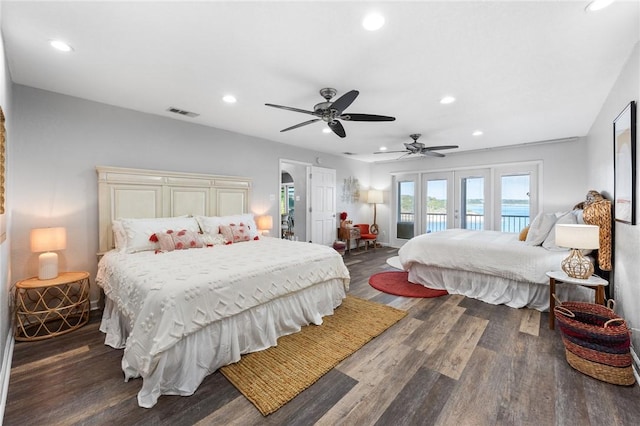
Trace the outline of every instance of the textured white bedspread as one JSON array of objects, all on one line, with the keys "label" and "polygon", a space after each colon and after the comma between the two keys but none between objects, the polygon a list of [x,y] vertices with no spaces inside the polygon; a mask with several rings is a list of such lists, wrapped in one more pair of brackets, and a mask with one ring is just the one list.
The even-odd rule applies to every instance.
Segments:
[{"label": "textured white bedspread", "polygon": [[539,246],[530,246],[518,240],[518,234],[503,233],[496,231],[477,231],[461,229],[452,229],[420,235],[408,241],[399,251],[400,262],[406,271],[414,264],[418,264],[479,273],[505,278],[511,280],[542,284],[548,283],[547,271],[558,270],[561,262],[569,253],[565,251],[551,251]]},{"label": "textured white bedspread", "polygon": [[100,261],[96,281],[104,289],[105,295],[116,305],[121,316],[127,320],[130,333],[126,342],[123,364],[126,363],[144,377],[154,369],[158,359],[157,355],[170,348],[185,337],[221,319],[227,318],[291,293],[334,279],[341,279],[348,290],[349,273],[340,255],[330,247],[307,243],[287,241],[274,238],[266,238],[261,240],[209,248],[182,250],[165,253],[146,252],[131,254],[108,252]]}]

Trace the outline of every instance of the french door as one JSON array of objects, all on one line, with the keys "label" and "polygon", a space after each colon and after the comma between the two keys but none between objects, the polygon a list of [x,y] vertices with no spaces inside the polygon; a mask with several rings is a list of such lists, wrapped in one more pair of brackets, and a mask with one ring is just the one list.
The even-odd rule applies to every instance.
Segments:
[{"label": "french door", "polygon": [[395,227],[391,243],[399,246],[416,235],[456,228],[479,230],[499,230],[503,232],[518,232],[529,224],[530,218],[535,216],[538,210],[538,163],[528,163],[519,165],[490,167],[475,169],[464,169],[449,171],[402,174],[394,176],[393,181],[395,208],[392,215]]},{"label": "french door", "polygon": [[454,222],[456,228],[479,230],[483,230],[492,229],[492,212],[493,204],[490,202],[491,198],[491,169],[478,169],[476,170],[465,170],[453,172],[455,181],[454,200]]}]

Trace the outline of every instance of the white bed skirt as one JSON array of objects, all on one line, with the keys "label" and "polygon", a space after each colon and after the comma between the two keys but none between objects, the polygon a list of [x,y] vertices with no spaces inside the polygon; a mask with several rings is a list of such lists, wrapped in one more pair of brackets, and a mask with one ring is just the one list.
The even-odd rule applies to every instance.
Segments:
[{"label": "white bed skirt", "polygon": [[[216,322],[198,331],[183,338],[168,350],[158,355],[156,368],[143,378],[142,387],[138,394],[138,405],[147,408],[154,406],[161,395],[175,395],[188,396],[193,394],[205,377],[223,366],[239,361],[242,354],[258,351],[276,345],[279,337],[300,331],[301,327],[310,324],[320,325],[324,316],[333,314],[335,308],[341,304],[346,294],[343,279],[333,279],[271,301],[231,317]],[[105,344],[117,349],[124,348],[129,334],[128,323],[120,314],[112,300],[106,298],[100,331],[106,333]],[[122,366],[126,382],[131,378],[140,377],[140,373],[130,366],[123,357]]]},{"label": "white bed skirt", "polygon": [[[516,281],[500,277],[472,272],[416,264],[412,264],[409,271],[408,280],[414,283],[418,283],[430,288],[447,290],[451,294],[461,294],[467,297],[481,300],[491,304],[503,304],[515,308],[527,307],[541,311],[549,311],[549,285]],[[583,287],[565,283],[556,285],[556,294],[560,301],[565,301],[569,300],[590,302],[594,302],[594,290]]]}]

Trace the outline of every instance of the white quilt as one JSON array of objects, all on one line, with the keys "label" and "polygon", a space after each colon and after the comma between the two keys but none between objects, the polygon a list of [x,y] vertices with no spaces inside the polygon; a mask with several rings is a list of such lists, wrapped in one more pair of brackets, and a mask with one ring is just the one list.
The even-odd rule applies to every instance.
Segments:
[{"label": "white quilt", "polygon": [[341,279],[348,290],[349,273],[340,255],[330,247],[307,243],[287,241],[274,238],[265,238],[261,240],[201,249],[180,250],[164,253],[144,252],[132,254],[109,252],[100,261],[96,281],[104,290],[106,296],[116,305],[120,315],[128,321],[129,336],[126,342],[123,364],[127,363],[144,377],[154,369],[158,359],[157,355],[169,349],[183,338],[218,320],[227,318],[283,296],[332,279]]},{"label": "white quilt", "polygon": [[498,231],[479,231],[460,229],[450,229],[445,231],[423,234],[408,241],[399,251],[400,262],[406,271],[414,264],[418,264],[485,274],[504,278],[509,280],[542,284],[547,284],[549,280],[545,272],[560,269],[561,261],[568,256],[568,251],[551,251],[539,246],[530,246],[518,240],[518,234],[503,233]]}]

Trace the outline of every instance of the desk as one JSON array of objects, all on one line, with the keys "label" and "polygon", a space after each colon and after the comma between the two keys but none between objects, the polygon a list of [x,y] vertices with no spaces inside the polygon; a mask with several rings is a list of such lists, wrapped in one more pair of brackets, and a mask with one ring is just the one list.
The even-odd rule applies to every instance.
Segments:
[{"label": "desk", "polygon": [[338,239],[346,241],[346,252],[350,252],[351,239],[355,239],[356,241],[360,239],[360,232],[359,228],[353,227],[342,227],[338,229]]},{"label": "desk", "polygon": [[564,271],[550,271],[545,274],[549,277],[549,295],[550,299],[549,308],[549,328],[553,330],[555,327],[555,316],[554,312],[555,304],[555,300],[554,296],[555,292],[555,286],[556,282],[561,283],[566,283],[576,285],[580,285],[595,290],[595,303],[598,304],[603,305],[605,301],[605,291],[604,287],[608,285],[608,281],[596,275],[593,275],[587,279],[581,279],[569,277]]}]

